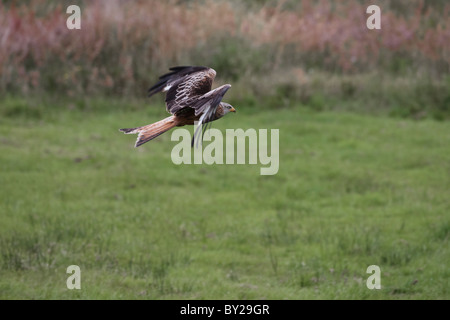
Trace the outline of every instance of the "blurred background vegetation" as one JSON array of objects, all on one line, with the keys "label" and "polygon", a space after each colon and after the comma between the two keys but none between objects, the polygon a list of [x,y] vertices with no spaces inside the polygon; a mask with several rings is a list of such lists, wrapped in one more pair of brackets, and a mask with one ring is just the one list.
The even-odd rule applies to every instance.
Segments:
[{"label": "blurred background vegetation", "polygon": [[[449,299],[450,176],[450,75],[450,2],[441,0],[251,1],[224,0],[158,1],[78,1],[11,0],[0,2],[0,187],[0,299],[440,299]],[[280,129],[280,170],[275,176],[259,176],[260,165],[176,165],[169,159],[174,143],[169,133],[135,150],[135,136],[124,136],[118,128],[144,125],[167,117],[162,94],[147,99],[147,89],[173,65],[207,65],[217,70],[215,86],[232,83],[225,100],[234,105],[239,112],[213,124],[219,130],[243,128]],[[68,290],[66,268],[74,263],[82,268],[82,290]],[[375,264],[382,268],[382,290],[367,290],[367,266]],[[381,30],[368,30],[366,8],[373,3],[381,7]],[[76,3],[81,9],[81,30],[68,30],[66,8]]]},{"label": "blurred background vegetation", "polygon": [[[450,114],[450,4],[443,0],[328,1],[261,0],[248,2],[208,0],[194,1],[58,1],[29,0],[25,1],[3,1],[0,6],[0,95],[20,95],[33,98],[45,96],[67,97],[76,101],[75,106],[83,106],[83,98],[95,96],[111,96],[140,99],[145,97],[147,88],[170,67],[176,65],[204,65],[213,67],[218,73],[217,81],[234,83],[227,100],[241,106],[256,106],[266,108],[288,108],[293,104],[300,104],[316,110],[343,109],[374,113],[381,112],[404,117],[446,119]],[[66,26],[67,14],[66,9],[72,3],[81,7],[81,30],[69,30]],[[377,3],[381,8],[381,30],[368,30],[366,7]],[[18,110],[3,110],[3,114],[23,111],[19,106]]]}]

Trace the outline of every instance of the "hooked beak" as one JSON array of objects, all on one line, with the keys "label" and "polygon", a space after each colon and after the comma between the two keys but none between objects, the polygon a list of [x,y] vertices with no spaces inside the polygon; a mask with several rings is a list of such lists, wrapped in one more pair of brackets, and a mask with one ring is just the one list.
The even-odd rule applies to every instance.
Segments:
[{"label": "hooked beak", "polygon": [[233,107],[231,107],[230,112],[236,112],[235,108]]}]

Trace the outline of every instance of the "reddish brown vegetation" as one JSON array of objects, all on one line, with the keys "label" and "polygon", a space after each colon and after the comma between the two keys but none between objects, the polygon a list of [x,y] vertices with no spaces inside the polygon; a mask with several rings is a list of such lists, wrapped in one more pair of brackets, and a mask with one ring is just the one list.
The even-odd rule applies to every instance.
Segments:
[{"label": "reddish brown vegetation", "polygon": [[[82,15],[82,30],[68,30],[66,26],[66,8],[60,5],[50,7],[41,1],[36,0],[25,6],[0,4],[0,91],[13,89],[25,92],[31,89],[61,90],[69,94],[101,91],[127,93],[145,90],[150,76],[154,77],[172,65],[199,62],[195,55],[201,50],[203,58],[220,50],[220,41],[236,40],[238,54],[246,54],[246,50],[269,50],[273,53],[265,64],[273,68],[298,66],[299,61],[313,61],[325,71],[349,73],[387,67],[387,62],[397,57],[403,58],[414,67],[424,66],[441,74],[448,73],[450,62],[450,30],[449,15],[450,5],[446,5],[444,11],[438,12],[431,7],[425,8],[422,1],[411,1],[409,12],[403,15],[389,10],[382,11],[382,29],[369,31],[366,27],[366,6],[357,1],[304,1],[294,10],[286,10],[281,6],[265,6],[248,10],[234,2],[207,1],[201,5],[191,1],[182,5],[174,1],[92,1],[81,5]],[[219,44],[219,48],[211,47],[211,43]],[[207,63],[215,63],[212,57]]]}]

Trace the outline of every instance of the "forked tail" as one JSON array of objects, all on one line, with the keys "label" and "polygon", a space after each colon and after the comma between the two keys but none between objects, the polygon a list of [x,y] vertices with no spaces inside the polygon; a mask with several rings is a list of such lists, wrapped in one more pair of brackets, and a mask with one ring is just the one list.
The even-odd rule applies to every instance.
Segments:
[{"label": "forked tail", "polygon": [[139,134],[136,142],[135,147],[138,147],[143,144],[155,138],[176,126],[175,117],[171,116],[164,119],[154,123],[145,126],[134,128],[128,128],[120,129],[118,130],[127,134]]}]

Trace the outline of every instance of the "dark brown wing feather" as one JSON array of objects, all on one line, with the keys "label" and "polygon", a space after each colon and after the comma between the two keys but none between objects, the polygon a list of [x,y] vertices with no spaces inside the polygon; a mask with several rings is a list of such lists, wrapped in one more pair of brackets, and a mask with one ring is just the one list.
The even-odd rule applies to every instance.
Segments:
[{"label": "dark brown wing feather", "polygon": [[[216,74],[215,70],[207,67],[197,66],[185,66],[183,67],[174,67],[169,69],[173,72],[160,76],[160,81],[149,89],[149,96],[161,91],[163,92],[167,91],[166,98],[166,107],[168,112],[175,114],[184,108],[189,107],[193,108],[193,103],[199,100],[199,98],[211,91],[212,83]],[[198,114],[197,109],[195,114]]]},{"label": "dark brown wing feather", "polygon": [[148,90],[148,95],[149,97],[159,92],[164,91],[168,90],[163,90],[166,86],[172,84],[177,81],[181,79],[187,75],[201,71],[204,71],[209,69],[208,67],[198,66],[179,66],[177,67],[173,67],[168,70],[173,71],[159,77],[159,81],[153,86]]}]

